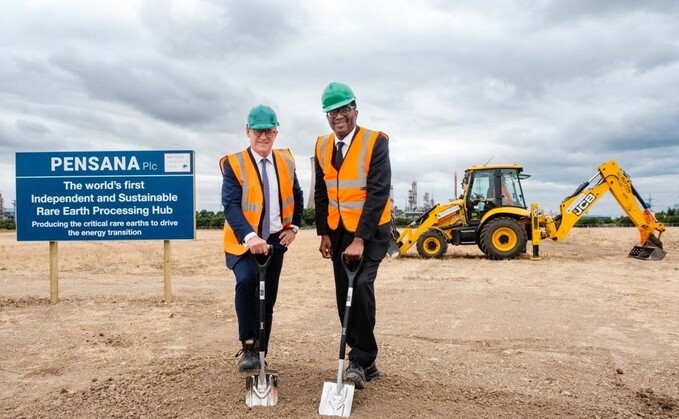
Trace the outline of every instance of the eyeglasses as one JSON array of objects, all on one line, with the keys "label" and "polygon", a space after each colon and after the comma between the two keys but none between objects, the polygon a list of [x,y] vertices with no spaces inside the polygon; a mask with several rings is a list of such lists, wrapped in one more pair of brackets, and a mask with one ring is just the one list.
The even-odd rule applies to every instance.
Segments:
[{"label": "eyeglasses", "polygon": [[256,138],[260,137],[262,134],[266,136],[267,139],[271,139],[276,135],[278,131],[271,129],[252,129],[251,131],[253,132]]},{"label": "eyeglasses", "polygon": [[333,118],[337,116],[339,114],[343,116],[347,116],[351,111],[355,109],[355,106],[347,105],[346,106],[327,112],[327,117]]}]

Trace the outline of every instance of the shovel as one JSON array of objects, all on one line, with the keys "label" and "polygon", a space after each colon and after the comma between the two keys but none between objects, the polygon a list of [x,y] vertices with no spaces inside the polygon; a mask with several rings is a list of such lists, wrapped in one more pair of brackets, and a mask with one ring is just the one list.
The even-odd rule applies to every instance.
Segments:
[{"label": "shovel", "polygon": [[271,261],[273,253],[273,246],[269,245],[269,250],[265,260],[260,264],[261,255],[253,255],[258,270],[259,284],[259,339],[260,344],[259,353],[260,373],[246,377],[246,386],[247,390],[246,399],[246,405],[249,407],[261,406],[268,407],[275,406],[278,401],[278,375],[273,371],[267,372],[264,359],[266,350],[265,309],[266,304],[265,299],[265,287],[266,271],[268,266]]},{"label": "shovel", "polygon": [[344,258],[344,254],[341,255],[343,265],[348,277],[348,286],[345,311],[343,318],[338,368],[337,381],[331,381],[325,380],[321,400],[319,407],[319,415],[349,417],[351,413],[352,404],[355,387],[353,383],[345,383],[343,379],[344,363],[347,334],[352,298],[354,279],[362,264],[362,259],[355,263],[352,269]]}]

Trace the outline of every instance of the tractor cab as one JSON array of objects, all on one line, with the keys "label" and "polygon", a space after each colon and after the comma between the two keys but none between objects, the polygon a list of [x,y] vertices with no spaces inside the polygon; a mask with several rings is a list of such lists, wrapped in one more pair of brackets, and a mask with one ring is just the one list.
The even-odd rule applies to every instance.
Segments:
[{"label": "tractor cab", "polygon": [[465,206],[469,224],[477,224],[486,212],[491,209],[501,207],[512,207],[527,208],[521,185],[521,180],[530,177],[522,173],[523,168],[518,165],[494,165],[490,166],[473,166],[466,170],[463,180]]}]

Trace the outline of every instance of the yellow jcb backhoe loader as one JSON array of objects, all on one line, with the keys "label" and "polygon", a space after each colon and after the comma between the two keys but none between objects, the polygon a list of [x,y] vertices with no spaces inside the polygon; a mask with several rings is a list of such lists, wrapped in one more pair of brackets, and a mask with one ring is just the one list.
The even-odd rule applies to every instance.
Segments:
[{"label": "yellow jcb backhoe loader", "polygon": [[603,194],[609,191],[640,232],[640,242],[629,253],[630,257],[648,260],[661,260],[665,255],[660,239],[665,229],[664,225],[658,222],[646,203],[635,189],[629,177],[619,166],[616,161],[608,161],[599,166],[596,174],[586,182],[582,183],[572,194],[563,200],[560,206],[560,214],[555,217],[542,213],[535,202],[528,209],[520,182],[530,176],[522,173],[524,168],[518,164],[472,166],[466,170],[462,181],[463,193],[458,200],[436,205],[400,232],[393,226],[392,233],[395,242],[391,245],[389,255],[395,257],[404,253],[415,243],[419,255],[424,258],[439,258],[446,252],[448,244],[459,245],[476,244],[487,257],[494,260],[513,259],[526,251],[527,240],[532,240],[532,256],[538,259],[540,239],[548,238],[557,241],[565,238],[579,219],[587,213]]}]

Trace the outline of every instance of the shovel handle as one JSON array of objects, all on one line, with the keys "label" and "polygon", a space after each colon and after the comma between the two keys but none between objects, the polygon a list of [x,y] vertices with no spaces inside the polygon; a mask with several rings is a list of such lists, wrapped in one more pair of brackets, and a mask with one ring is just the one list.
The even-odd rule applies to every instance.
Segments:
[{"label": "shovel handle", "polygon": [[263,346],[266,338],[265,321],[265,308],[266,304],[265,297],[265,284],[267,268],[272,259],[273,253],[273,246],[269,244],[268,246],[269,250],[266,255],[258,254],[252,254],[254,260],[258,270],[259,289],[258,292],[259,329],[260,360],[262,365],[262,375],[264,370],[263,355],[267,349]]},{"label": "shovel handle", "polygon": [[251,253],[260,272],[260,273],[265,272],[272,259],[273,251],[273,247],[270,243],[268,246],[268,251],[265,255],[259,254],[253,254]]},{"label": "shovel handle", "polygon": [[356,275],[360,269],[362,265],[363,260],[362,256],[358,261],[346,261],[344,252],[342,252],[341,259],[342,265],[349,279],[349,286],[352,287],[353,285],[354,279]]},{"label": "shovel handle", "polygon": [[339,352],[339,359],[340,365],[338,374],[338,378],[340,376],[344,360],[347,337],[347,330],[350,316],[350,312],[352,300],[354,280],[362,265],[363,259],[362,258],[355,262],[347,262],[344,256],[344,251],[341,256],[341,262],[348,277],[348,285],[345,308],[342,325],[342,331]]}]

